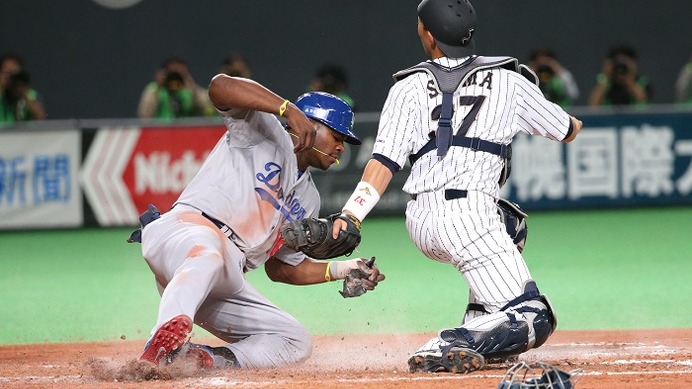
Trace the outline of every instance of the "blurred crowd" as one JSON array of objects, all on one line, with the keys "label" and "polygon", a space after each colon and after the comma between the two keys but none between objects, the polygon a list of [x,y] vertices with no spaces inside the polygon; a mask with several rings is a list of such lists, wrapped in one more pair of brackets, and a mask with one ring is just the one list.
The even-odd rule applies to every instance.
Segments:
[{"label": "blurred crowd", "polygon": [[[205,87],[199,85],[190,73],[187,62],[181,57],[171,57],[164,60],[154,72],[153,78],[144,88],[139,99],[136,116],[142,118],[170,119],[187,117],[210,116],[217,114],[210,101]],[[643,106],[650,102],[653,92],[653,87],[648,77],[640,69],[636,49],[626,45],[610,47],[586,97],[586,104],[593,107],[616,106]],[[42,120],[48,117],[41,94],[34,87],[30,73],[21,56],[15,53],[0,54],[0,124],[31,120]],[[540,89],[549,100],[565,108],[573,106],[582,93],[568,67],[561,63],[555,51],[548,47],[538,47],[529,54],[527,64],[538,76]],[[317,68],[305,87],[305,91],[325,91],[339,96],[357,110],[357,105],[348,92],[348,73],[341,65],[333,63],[324,63]],[[682,65],[672,94],[675,103],[692,105],[692,55],[687,63]],[[220,61],[218,72],[238,77],[253,78],[249,61],[240,53],[231,53]]]}]

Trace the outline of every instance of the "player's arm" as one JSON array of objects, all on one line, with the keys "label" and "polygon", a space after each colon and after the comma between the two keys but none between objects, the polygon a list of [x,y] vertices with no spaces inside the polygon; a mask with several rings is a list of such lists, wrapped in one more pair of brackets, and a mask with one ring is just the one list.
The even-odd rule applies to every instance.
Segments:
[{"label": "player's arm", "polygon": [[42,120],[46,119],[46,112],[44,107],[36,92],[30,89],[22,93],[24,99],[26,103],[26,107],[29,113],[30,117],[34,120]]},{"label": "player's arm", "polygon": [[[388,186],[393,176],[393,168],[386,163],[391,161],[384,159],[373,158],[367,164],[363,174],[361,180],[356,187],[352,195],[342,209],[342,213],[352,215],[362,222],[369,212],[373,209]],[[340,220],[335,220],[333,228],[332,234],[335,239],[339,235],[339,231],[346,228],[346,223]]]},{"label": "player's arm", "polygon": [[383,194],[388,186],[393,176],[392,171],[378,159],[371,159],[366,166],[361,180],[368,183],[374,187],[378,194]]},{"label": "player's arm", "polygon": [[232,109],[253,110],[276,114],[285,117],[290,127],[298,136],[294,150],[296,152],[310,149],[314,143],[316,132],[314,124],[303,113],[297,106],[288,100],[284,99],[264,86],[250,79],[229,76],[224,74],[218,74],[212,78],[209,87],[209,96],[214,106],[221,111],[226,111]]},{"label": "player's arm", "polygon": [[[545,98],[542,91],[534,84],[529,83],[529,87],[521,89],[528,95],[523,97],[524,101],[530,100],[537,104],[525,104],[518,117],[522,127],[528,128],[528,133],[532,135],[538,135],[566,143],[568,143],[575,139],[583,125],[582,121],[564,111],[561,107]],[[523,83],[528,82],[523,78],[518,78],[518,82]],[[568,124],[561,119],[567,116]],[[565,123],[567,127],[565,132]]]},{"label": "player's arm", "polygon": [[570,121],[570,125],[569,130],[567,136],[561,141],[564,143],[568,143],[574,140],[581,129],[583,125],[582,121],[573,116],[569,115]]},{"label": "player's arm", "polygon": [[[307,257],[302,262],[295,266],[290,264],[285,263],[275,257],[271,257],[265,264],[265,272],[272,281],[296,285],[309,285],[344,279],[351,270],[362,268],[364,262],[364,258],[358,258],[341,261],[317,261]],[[373,290],[384,277],[374,263],[368,270],[369,275],[367,279],[364,279],[364,286],[369,290]]]}]

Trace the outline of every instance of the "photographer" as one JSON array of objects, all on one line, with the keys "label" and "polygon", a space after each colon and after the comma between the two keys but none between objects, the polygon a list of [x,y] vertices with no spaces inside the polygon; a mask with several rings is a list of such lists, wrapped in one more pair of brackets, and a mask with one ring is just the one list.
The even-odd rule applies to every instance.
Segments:
[{"label": "photographer", "polygon": [[164,61],[160,69],[155,73],[154,80],[146,86],[141,96],[137,111],[138,117],[143,118],[171,119],[185,117],[203,116],[211,114],[211,106],[206,89],[196,84],[189,72],[186,62],[179,58],[170,58]]},{"label": "photographer", "polygon": [[528,64],[537,75],[539,79],[539,87],[548,100],[557,104],[564,108],[570,107],[579,96],[579,90],[575,80],[572,74],[558,62],[555,54],[551,49],[545,48],[540,48],[534,50],[531,54]]},{"label": "photographer", "polygon": [[638,73],[637,55],[633,48],[626,46],[622,46],[611,49],[608,56],[603,65],[602,72],[597,75],[597,83],[592,90],[588,102],[590,106],[642,105],[648,103],[652,90],[648,78],[643,76]]},{"label": "photographer", "polygon": [[36,120],[41,120],[45,119],[46,114],[39,95],[31,86],[31,78],[29,73],[23,67],[23,61],[17,55],[11,54],[5,54],[0,59],[0,123],[11,123],[19,121]]}]

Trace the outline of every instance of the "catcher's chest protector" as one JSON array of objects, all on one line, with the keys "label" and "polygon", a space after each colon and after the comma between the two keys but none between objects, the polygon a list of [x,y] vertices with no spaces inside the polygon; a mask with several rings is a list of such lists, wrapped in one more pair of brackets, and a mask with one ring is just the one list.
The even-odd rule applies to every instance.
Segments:
[{"label": "catcher's chest protector", "polygon": [[472,74],[480,70],[496,67],[501,67],[511,71],[520,72],[520,66],[515,58],[509,57],[494,57],[472,56],[467,61],[453,68],[447,68],[433,62],[426,61],[407,69],[398,72],[393,75],[394,79],[398,81],[416,72],[425,72],[432,76],[438,90],[442,93],[443,97],[436,135],[420,150],[408,158],[412,166],[420,157],[431,150],[436,149],[438,157],[444,157],[451,146],[458,146],[467,147],[501,156],[504,160],[504,168],[500,180],[501,187],[510,175],[511,145],[504,145],[477,138],[470,138],[465,136],[467,128],[462,132],[452,135],[451,120],[454,112],[453,107],[453,95],[462,83],[466,82]]}]

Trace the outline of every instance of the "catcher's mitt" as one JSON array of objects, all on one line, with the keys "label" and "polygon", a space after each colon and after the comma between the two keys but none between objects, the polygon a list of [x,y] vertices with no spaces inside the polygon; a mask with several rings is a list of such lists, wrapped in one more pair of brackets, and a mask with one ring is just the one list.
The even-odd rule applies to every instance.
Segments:
[{"label": "catcher's mitt", "polygon": [[[341,214],[334,214],[323,218],[308,218],[286,223],[281,226],[280,233],[285,245],[297,251],[301,251],[311,258],[320,259],[328,259],[351,254],[361,241],[360,226],[360,221],[353,216]],[[333,223],[336,218],[346,221],[347,226],[346,230],[341,230],[337,239],[332,238]]]}]

